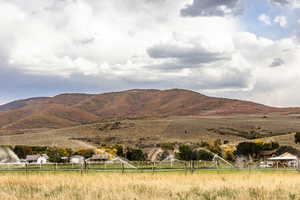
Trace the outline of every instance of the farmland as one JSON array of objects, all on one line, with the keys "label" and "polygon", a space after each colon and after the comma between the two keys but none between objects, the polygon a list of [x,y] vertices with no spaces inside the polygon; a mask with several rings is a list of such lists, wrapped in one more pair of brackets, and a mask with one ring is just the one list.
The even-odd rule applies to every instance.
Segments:
[{"label": "farmland", "polygon": [[[282,145],[290,145],[300,150],[300,145],[295,145],[293,133],[300,130],[300,121],[298,116],[288,115],[239,115],[237,116],[226,116],[220,117],[216,116],[204,117],[178,117],[158,118],[124,119],[108,119],[93,123],[84,125],[58,129],[42,130],[26,130],[22,131],[18,134],[4,134],[0,135],[0,145],[50,145],[74,148],[86,147],[88,148],[98,146],[102,144],[110,145],[121,144],[126,146],[134,144],[143,148],[144,146],[153,147],[158,143],[169,142],[189,143],[193,142],[208,141],[212,139],[216,139],[227,140],[233,143],[249,139],[260,138],[272,139],[278,142]],[[120,124],[115,126],[116,121]]]},{"label": "farmland", "polygon": [[186,175],[178,173],[164,174],[103,174],[93,173],[85,175],[81,175],[76,173],[34,173],[30,174],[0,173],[0,195],[2,200],[12,200],[16,199],[23,200],[49,200],[64,200],[62,199],[76,200],[83,199],[88,200],[101,199],[122,200],[126,199],[130,200],[139,199],[150,200],[154,199],[159,200],[169,200],[174,199],[178,200],[213,199],[300,199],[300,194],[299,190],[300,182],[299,175],[296,171],[260,172],[224,172],[209,171]]}]

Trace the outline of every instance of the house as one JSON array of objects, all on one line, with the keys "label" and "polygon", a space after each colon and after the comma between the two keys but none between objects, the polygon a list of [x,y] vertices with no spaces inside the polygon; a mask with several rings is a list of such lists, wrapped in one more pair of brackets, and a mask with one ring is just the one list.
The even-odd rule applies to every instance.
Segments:
[{"label": "house", "polygon": [[39,154],[35,155],[27,155],[26,158],[27,163],[43,164],[47,163],[49,158],[46,154]]},{"label": "house", "polygon": [[294,168],[298,167],[299,161],[298,157],[290,153],[286,152],[276,157],[272,157],[267,160],[274,162],[273,163],[273,167],[277,167],[277,168],[281,167],[285,168],[286,167],[294,167]]},{"label": "house", "polygon": [[84,157],[79,155],[75,155],[71,157],[70,158],[70,163],[77,164],[85,163],[84,162]]}]

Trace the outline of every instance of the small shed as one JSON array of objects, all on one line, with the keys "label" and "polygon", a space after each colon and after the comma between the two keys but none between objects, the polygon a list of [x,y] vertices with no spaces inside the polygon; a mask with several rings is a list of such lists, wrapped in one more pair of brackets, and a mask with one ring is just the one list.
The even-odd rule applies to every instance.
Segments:
[{"label": "small shed", "polygon": [[85,163],[84,162],[84,157],[79,155],[75,155],[71,157],[70,158],[70,163],[77,164]]},{"label": "small shed", "polygon": [[286,167],[294,167],[294,168],[298,167],[298,161],[299,161],[298,157],[290,153],[286,152],[278,156],[267,159],[273,162],[273,167],[277,167],[277,168],[281,167],[285,168]]},{"label": "small shed", "polygon": [[27,155],[26,157],[26,161],[29,163],[44,164],[48,162],[49,157],[45,154],[38,154],[36,155]]}]

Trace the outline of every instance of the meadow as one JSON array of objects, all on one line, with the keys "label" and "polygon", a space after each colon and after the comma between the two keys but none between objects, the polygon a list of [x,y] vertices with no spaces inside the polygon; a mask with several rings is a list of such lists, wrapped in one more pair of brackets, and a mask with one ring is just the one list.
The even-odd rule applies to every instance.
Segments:
[{"label": "meadow", "polygon": [[0,173],[0,194],[1,200],[62,200],[66,199],[71,200],[144,200],[197,200],[240,199],[246,200],[249,199],[274,199],[300,199],[300,173],[293,171],[288,171],[250,172],[245,171],[241,172],[226,172],[209,171],[205,172],[199,172],[192,174],[169,173],[163,174],[111,174],[93,173],[81,175],[78,173],[31,173],[27,174],[17,173]]}]

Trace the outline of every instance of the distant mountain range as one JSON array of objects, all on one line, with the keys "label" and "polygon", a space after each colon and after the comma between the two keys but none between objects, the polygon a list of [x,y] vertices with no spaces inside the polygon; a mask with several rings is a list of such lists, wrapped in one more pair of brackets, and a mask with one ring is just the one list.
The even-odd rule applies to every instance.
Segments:
[{"label": "distant mountain range", "polygon": [[52,97],[33,98],[16,101],[0,106],[0,129],[14,129],[55,128],[66,127],[95,121],[106,118],[122,117],[126,118],[141,117],[156,117],[179,116],[206,116],[211,115],[218,116],[243,114],[241,115],[258,114],[268,114],[278,112],[285,114],[296,113],[300,113],[300,108],[279,108],[271,107],[251,102],[221,98],[209,97],[193,91],[177,89],[169,90],[131,90],[119,92],[100,94],[63,94]]}]

